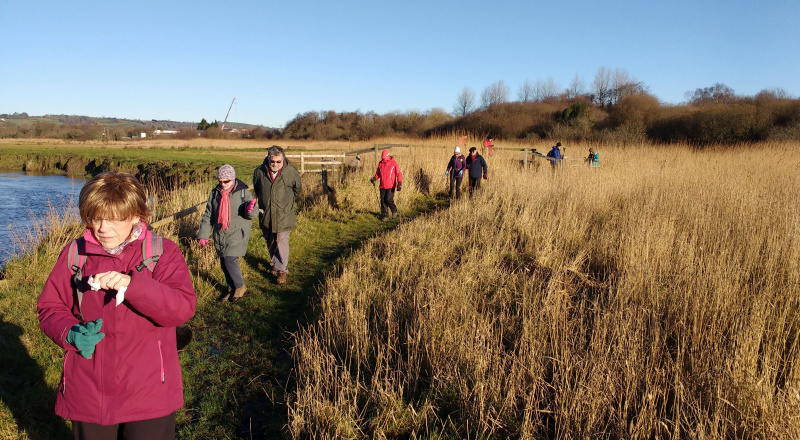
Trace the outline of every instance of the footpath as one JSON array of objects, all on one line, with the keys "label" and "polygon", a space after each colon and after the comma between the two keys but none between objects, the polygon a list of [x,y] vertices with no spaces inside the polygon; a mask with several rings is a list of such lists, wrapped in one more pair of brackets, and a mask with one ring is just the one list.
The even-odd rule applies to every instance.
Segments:
[{"label": "footpath", "polygon": [[[291,398],[294,387],[291,352],[293,344],[292,336],[298,328],[313,320],[316,306],[326,276],[331,275],[365,240],[392,229],[402,222],[447,205],[447,199],[423,199],[396,221],[382,222],[375,212],[338,213],[334,218],[318,218],[298,217],[298,228],[292,232],[290,244],[289,285],[279,286],[269,271],[269,258],[259,228],[254,228],[242,266],[248,288],[246,298],[234,303],[218,303],[211,299],[219,294],[221,275],[201,270],[196,273],[196,286],[199,294],[210,289],[203,300],[198,301],[196,316],[188,323],[194,334],[193,341],[182,354],[186,403],[178,418],[179,438],[280,438],[287,421],[287,399]],[[191,270],[194,261],[200,257],[194,253],[208,250],[190,246],[185,253]]]}]

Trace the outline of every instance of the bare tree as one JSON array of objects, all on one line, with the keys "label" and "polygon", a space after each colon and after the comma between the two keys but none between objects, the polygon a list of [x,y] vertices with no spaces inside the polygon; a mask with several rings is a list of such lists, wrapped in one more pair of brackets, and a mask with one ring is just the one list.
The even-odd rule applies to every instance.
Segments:
[{"label": "bare tree", "polygon": [[561,87],[552,77],[548,77],[545,83],[545,100],[558,97]]},{"label": "bare tree", "polygon": [[710,87],[696,89],[694,92],[687,92],[686,97],[690,104],[695,105],[720,104],[731,104],[735,99],[735,94],[733,89],[721,83],[717,83]]},{"label": "bare tree", "polygon": [[611,72],[603,66],[599,67],[594,79],[592,86],[596,101],[599,105],[604,106],[610,103],[611,96]]},{"label": "bare tree", "polygon": [[558,96],[560,86],[554,81],[552,77],[548,77],[547,80],[537,80],[534,86],[534,94],[535,100],[540,101],[544,101]]},{"label": "bare tree", "polygon": [[612,104],[616,104],[623,100],[626,97],[640,92],[641,90],[640,84],[624,69],[620,68],[616,68],[611,76],[611,96],[610,100]]},{"label": "bare tree", "polygon": [[487,108],[493,104],[508,102],[509,88],[504,83],[502,79],[485,89],[482,94],[481,99],[483,108]]},{"label": "bare tree", "polygon": [[534,87],[530,80],[526,79],[524,83],[520,87],[518,94],[519,101],[524,102],[528,102],[534,100]]},{"label": "bare tree", "polygon": [[780,99],[791,99],[791,95],[783,88],[770,88],[761,90],[756,96],[757,99],[773,99],[771,100]]},{"label": "bare tree", "polygon": [[581,77],[576,73],[567,90],[567,94],[568,98],[573,99],[579,96],[584,94],[586,92],[585,87],[585,83],[582,77]]},{"label": "bare tree", "polygon": [[470,87],[465,87],[458,96],[456,102],[454,106],[454,114],[457,116],[464,116],[471,112],[474,108],[475,102],[475,93]]}]

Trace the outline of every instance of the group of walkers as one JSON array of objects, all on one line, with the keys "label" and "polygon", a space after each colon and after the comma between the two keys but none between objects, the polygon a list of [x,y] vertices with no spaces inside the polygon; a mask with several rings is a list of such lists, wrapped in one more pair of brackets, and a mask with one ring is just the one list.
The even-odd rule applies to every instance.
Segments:
[{"label": "group of walkers", "polygon": [[[546,155],[550,163],[554,172],[562,162],[563,156],[561,149],[561,142],[557,142]],[[599,156],[594,147],[589,147],[589,155],[582,161],[592,168],[600,166]]]},{"label": "group of walkers", "polygon": [[221,302],[237,301],[243,298],[247,290],[238,260],[246,254],[251,231],[252,220],[259,216],[259,223],[270,257],[270,271],[279,285],[288,284],[289,237],[296,224],[294,209],[296,199],[301,192],[302,186],[299,171],[288,161],[282,147],[274,146],[269,149],[263,164],[256,168],[253,175],[253,187],[256,197],[251,194],[246,183],[236,178],[235,169],[227,163],[217,171],[218,185],[212,190],[208,199],[197,236],[201,245],[205,246],[213,234],[214,244],[228,288],[218,297]]},{"label": "group of walkers", "polygon": [[[79,192],[79,213],[85,227],[83,235],[63,248],[38,300],[37,311],[41,330],[65,352],[56,401],[56,414],[72,421],[74,439],[145,440],[175,439],[176,412],[183,404],[183,388],[178,352],[181,341],[179,327],[195,314],[196,296],[187,264],[176,243],[147,229],[150,215],[144,188],[134,175],[107,171],[92,178]],[[257,218],[270,256],[270,270],[278,284],[288,284],[289,236],[296,223],[294,208],[302,186],[299,172],[288,160],[282,148],[273,145],[263,163],[253,171],[254,196],[229,163],[217,169],[218,184],[211,190],[196,238],[203,247],[212,239],[227,286],[218,300],[237,301],[248,291],[237,259],[246,255],[253,219]],[[489,175],[486,161],[473,146],[465,157],[457,145],[444,173],[450,178],[450,197],[460,198],[463,177],[467,175],[470,199]],[[393,193],[402,190],[403,172],[386,149],[370,182],[379,181],[382,220],[398,217]],[[587,160],[595,167],[600,161],[593,147]],[[554,164],[561,159],[559,142],[553,149]]]},{"label": "group of walkers", "polygon": [[[107,171],[92,178],[81,190],[79,197],[79,213],[85,228],[83,235],[64,247],[36,303],[40,329],[56,344],[65,350],[62,375],[56,397],[56,414],[72,421],[74,439],[109,440],[166,440],[175,438],[176,411],[183,406],[183,384],[177,349],[184,343],[180,326],[194,316],[197,299],[187,264],[177,245],[148,229],[149,211],[145,189],[134,175]],[[286,158],[283,149],[274,145],[253,175],[254,197],[229,164],[223,165],[217,172],[218,185],[211,191],[198,233],[199,243],[205,247],[211,236],[228,286],[220,298],[224,301],[241,299],[247,290],[237,259],[246,253],[251,230],[251,220],[257,217],[271,257],[270,266],[278,284],[287,284],[290,232],[295,226],[294,204],[302,188],[299,172]]]},{"label": "group of walkers", "polygon": [[478,153],[475,147],[469,148],[469,153],[466,157],[462,154],[459,146],[455,146],[453,156],[450,158],[444,175],[449,176],[449,197],[452,198],[460,199],[461,193],[462,182],[465,172],[468,177],[468,184],[469,196],[471,199],[476,190],[480,189],[481,179],[488,179],[488,166],[485,159]]}]

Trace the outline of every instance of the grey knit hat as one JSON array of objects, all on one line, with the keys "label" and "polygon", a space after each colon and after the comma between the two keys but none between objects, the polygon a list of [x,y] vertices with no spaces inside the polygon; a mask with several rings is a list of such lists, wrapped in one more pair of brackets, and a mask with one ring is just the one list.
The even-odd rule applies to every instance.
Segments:
[{"label": "grey knit hat", "polygon": [[234,180],[236,177],[235,170],[230,164],[225,164],[219,168],[217,175],[218,180]]}]

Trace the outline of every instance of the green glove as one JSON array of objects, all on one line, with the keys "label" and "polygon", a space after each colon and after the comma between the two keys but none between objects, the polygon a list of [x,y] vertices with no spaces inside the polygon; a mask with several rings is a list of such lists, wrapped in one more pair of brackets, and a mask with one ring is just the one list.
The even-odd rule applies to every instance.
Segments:
[{"label": "green glove", "polygon": [[77,348],[83,357],[89,359],[94,352],[96,344],[100,342],[104,338],[105,334],[99,332],[102,325],[102,317],[98,320],[86,323],[80,323],[73,326],[67,335],[66,342],[71,344]]}]

